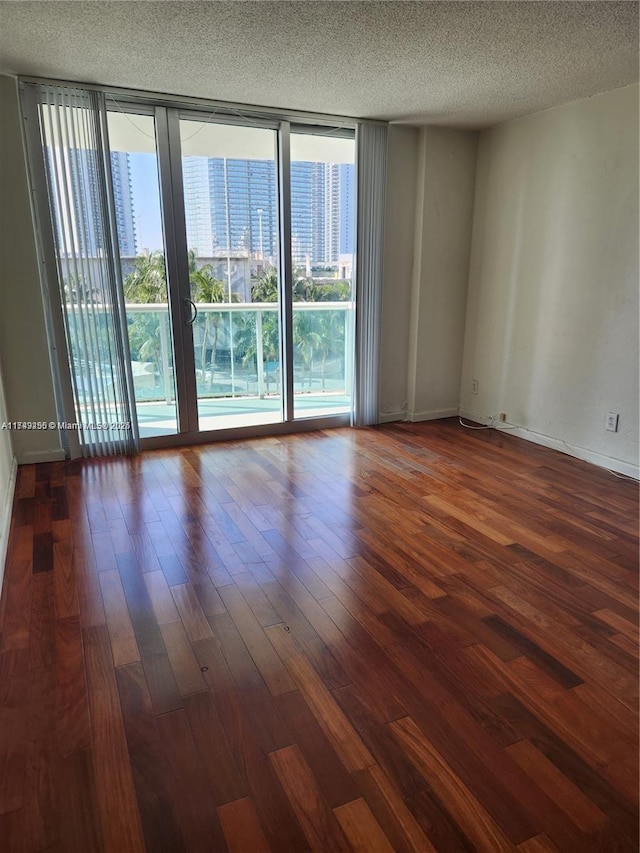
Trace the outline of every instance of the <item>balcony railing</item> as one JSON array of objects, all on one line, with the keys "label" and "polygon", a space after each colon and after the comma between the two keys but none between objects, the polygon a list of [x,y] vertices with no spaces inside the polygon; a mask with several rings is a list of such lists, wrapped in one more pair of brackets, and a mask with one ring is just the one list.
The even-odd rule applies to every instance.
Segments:
[{"label": "balcony railing", "polygon": [[[276,303],[197,303],[197,316],[193,324],[194,348],[198,398],[214,398],[256,396],[261,398],[281,393],[279,310]],[[353,367],[354,302],[293,302],[294,393],[298,395],[310,393],[351,395]],[[137,403],[164,399],[167,403],[175,399],[169,311],[166,303],[127,303],[126,308]]]}]

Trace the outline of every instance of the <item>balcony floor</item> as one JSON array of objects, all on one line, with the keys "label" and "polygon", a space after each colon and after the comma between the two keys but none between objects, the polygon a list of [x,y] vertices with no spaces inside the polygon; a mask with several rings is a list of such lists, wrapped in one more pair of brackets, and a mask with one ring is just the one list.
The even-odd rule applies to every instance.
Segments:
[{"label": "balcony floor", "polygon": [[[199,427],[201,431],[260,425],[268,423],[279,423],[282,419],[282,400],[280,396],[271,396],[260,399],[257,395],[232,398],[200,399],[198,403],[199,419]],[[175,403],[159,402],[138,402],[137,411],[141,439],[177,433],[176,412]],[[326,393],[300,393],[294,396],[295,417],[304,418],[327,416],[348,413],[351,408],[351,399],[344,394]]]}]

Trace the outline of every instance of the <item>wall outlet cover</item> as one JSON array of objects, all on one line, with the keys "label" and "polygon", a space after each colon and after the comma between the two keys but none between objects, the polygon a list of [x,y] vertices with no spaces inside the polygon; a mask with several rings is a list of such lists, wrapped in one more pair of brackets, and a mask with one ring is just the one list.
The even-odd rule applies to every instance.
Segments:
[{"label": "wall outlet cover", "polygon": [[618,432],[618,427],[619,415],[616,413],[608,412],[606,416],[606,431]]}]

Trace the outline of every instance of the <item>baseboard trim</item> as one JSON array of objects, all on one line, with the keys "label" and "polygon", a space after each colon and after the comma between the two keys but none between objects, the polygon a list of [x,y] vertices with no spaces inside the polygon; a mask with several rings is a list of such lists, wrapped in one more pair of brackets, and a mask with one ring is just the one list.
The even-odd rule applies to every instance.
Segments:
[{"label": "baseboard trim", "polygon": [[5,502],[0,519],[0,592],[2,588],[6,558],[8,547],[15,490],[17,478],[17,469],[18,465],[16,457],[13,457],[7,487]]},{"label": "baseboard trim", "polygon": [[492,425],[492,418],[471,410],[463,409],[459,409],[456,413],[458,416],[478,424],[488,426]]},{"label": "baseboard trim", "polygon": [[393,412],[384,412],[379,414],[378,422],[381,424],[400,421],[405,421],[407,418],[407,414],[406,410],[400,410]]},{"label": "baseboard trim", "polygon": [[36,451],[30,451],[18,452],[17,457],[18,465],[43,463],[50,462],[62,461],[66,458],[64,450],[59,449],[54,450]]},{"label": "baseboard trim", "polygon": [[411,422],[417,422],[435,420],[453,417],[457,416],[459,411],[457,408],[448,408],[450,409],[432,410],[420,412],[407,413],[407,419]]},{"label": "baseboard trim", "polygon": [[507,422],[498,422],[492,423],[493,419],[469,410],[461,409],[459,413],[461,417],[485,425],[493,426],[499,432],[503,427],[509,434],[587,462],[608,470],[614,471],[637,480],[640,479],[640,469],[631,463],[608,456],[589,449],[570,444],[562,440]]}]

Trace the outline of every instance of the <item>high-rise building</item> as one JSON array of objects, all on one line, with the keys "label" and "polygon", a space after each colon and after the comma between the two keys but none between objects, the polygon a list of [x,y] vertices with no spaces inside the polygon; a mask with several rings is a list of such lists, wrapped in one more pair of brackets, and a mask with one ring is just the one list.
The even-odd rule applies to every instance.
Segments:
[{"label": "high-rise building", "polygon": [[184,197],[187,240],[188,248],[194,250],[198,256],[210,256],[213,252],[214,241],[210,190],[209,167],[210,158],[199,156],[189,156],[182,159]]},{"label": "high-rise building", "polygon": [[340,164],[338,167],[339,173],[338,177],[340,189],[339,216],[339,255],[349,255],[355,253],[355,230],[356,212],[355,189],[355,168],[353,164]]},{"label": "high-rise building", "polygon": [[64,154],[60,148],[53,149],[49,146],[47,153],[52,185],[57,189],[59,183],[65,182],[70,190],[68,194],[72,200],[73,210],[61,209],[55,211],[55,223],[60,250],[63,255],[76,253],[86,257],[96,256],[104,244],[104,238],[99,214],[96,151],[70,148]]},{"label": "high-rise building", "polygon": [[[278,254],[277,176],[275,162],[268,160],[259,160],[197,157],[183,157],[183,179],[188,246],[203,257],[227,251],[275,262]],[[303,161],[293,161],[291,165],[291,231],[293,264],[337,264],[341,255],[354,253],[354,165]]]},{"label": "high-rise building", "polygon": [[341,255],[353,254],[354,248],[354,232],[355,228],[354,211],[354,166],[350,164],[324,164],[325,174],[325,199],[324,222],[325,233],[324,254],[323,261],[328,264],[338,263]]},{"label": "high-rise building", "polygon": [[275,260],[277,256],[277,214],[276,169],[274,161],[241,159],[209,158],[209,192],[213,234],[214,250],[228,249],[234,252],[245,252],[249,255]]},{"label": "high-rise building", "polygon": [[294,265],[305,264],[308,259],[310,263],[323,262],[325,253],[325,201],[326,195],[325,164],[305,161],[292,161],[291,166],[291,219],[292,253]]},{"label": "high-rise building", "polygon": [[293,264],[303,264],[308,258],[312,264],[337,264],[341,255],[354,253],[354,215],[354,165],[299,161],[291,163],[291,192]]},{"label": "high-rise building", "polygon": [[327,164],[324,169],[325,183],[325,211],[324,220],[325,236],[324,255],[323,259],[325,263],[330,264],[338,261],[339,251],[339,235],[340,191],[339,164]]},{"label": "high-rise building", "polygon": [[[54,151],[48,146],[47,159],[51,183],[54,189],[60,180],[70,184],[73,207],[72,212],[54,210],[53,218],[62,254],[75,252],[87,257],[97,257],[104,247],[105,240],[101,220],[101,192],[98,182],[98,156],[95,151],[86,149],[68,149],[64,163],[59,160],[61,155],[59,150]],[[111,166],[117,233],[120,255],[125,257],[137,255],[137,248],[129,154],[125,152],[111,152]]]},{"label": "high-rise building", "polygon": [[111,153],[111,165],[115,213],[118,238],[119,252],[122,257],[132,257],[137,255],[137,242],[133,203],[133,194],[130,157],[128,152],[115,151]]}]

